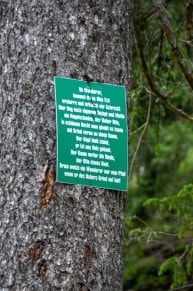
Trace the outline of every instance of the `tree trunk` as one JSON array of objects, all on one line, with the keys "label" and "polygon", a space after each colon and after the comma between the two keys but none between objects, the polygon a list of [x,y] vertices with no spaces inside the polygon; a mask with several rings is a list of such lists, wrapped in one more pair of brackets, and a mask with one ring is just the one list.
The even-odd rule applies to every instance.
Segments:
[{"label": "tree trunk", "polygon": [[0,289],[17,291],[26,290],[49,290],[110,291],[122,289],[122,243],[125,194],[121,192],[80,186],[54,183],[54,172],[56,151],[55,108],[53,79],[55,75],[125,85],[130,89],[131,33],[130,25],[131,19],[131,5],[129,0],[90,0],[84,1],[60,0],[54,1],[32,0],[5,0],[0,2],[0,54],[1,58],[0,69],[2,78],[0,104],[0,147],[1,159],[0,168],[1,172],[0,179]]}]

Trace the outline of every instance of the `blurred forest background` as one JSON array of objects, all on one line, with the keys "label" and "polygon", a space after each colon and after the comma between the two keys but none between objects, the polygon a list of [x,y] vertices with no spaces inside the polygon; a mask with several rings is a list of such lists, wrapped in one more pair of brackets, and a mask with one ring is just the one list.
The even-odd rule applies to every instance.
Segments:
[{"label": "blurred forest background", "polygon": [[133,60],[133,81],[130,105],[130,156],[129,160],[130,170],[130,181],[126,207],[124,261],[124,290],[145,290],[149,291],[174,290],[193,290],[193,0],[177,0],[163,1],[139,0],[134,2],[134,37]]}]

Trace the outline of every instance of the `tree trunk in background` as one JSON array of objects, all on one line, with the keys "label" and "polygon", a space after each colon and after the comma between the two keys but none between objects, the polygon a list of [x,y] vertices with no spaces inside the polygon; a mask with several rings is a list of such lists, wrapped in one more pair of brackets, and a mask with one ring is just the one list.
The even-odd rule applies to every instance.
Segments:
[{"label": "tree trunk in background", "polygon": [[0,290],[49,290],[110,291],[122,289],[122,243],[125,194],[120,192],[72,185],[55,184],[53,196],[49,198],[49,205],[43,205],[45,196],[49,196],[53,188],[56,149],[55,114],[53,76],[56,75],[81,79],[89,78],[95,81],[126,85],[130,89],[131,33],[130,25],[131,19],[131,5],[129,0],[89,0],[85,1],[59,0],[55,1],[47,0],[5,0],[0,2],[0,57],[1,84],[0,107],[0,148],[1,158],[0,168],[1,172],[0,179]]}]

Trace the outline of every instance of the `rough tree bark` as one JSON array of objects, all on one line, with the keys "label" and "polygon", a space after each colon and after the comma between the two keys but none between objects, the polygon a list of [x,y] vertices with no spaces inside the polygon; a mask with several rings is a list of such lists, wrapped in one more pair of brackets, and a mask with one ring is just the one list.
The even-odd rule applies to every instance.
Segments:
[{"label": "rough tree bark", "polygon": [[[0,220],[0,290],[28,290],[101,290],[105,291],[121,290],[122,270],[122,248],[124,205],[124,193],[74,185],[54,184],[55,150],[55,113],[53,76],[57,75],[82,79],[89,78],[95,81],[105,82],[130,86],[131,34],[130,24],[131,3],[127,0],[89,0],[85,1],[59,0],[54,1],[48,0],[5,0],[0,2],[0,58],[1,85],[0,106]],[[49,198],[49,203],[45,204],[43,199],[52,192],[53,195]]]}]

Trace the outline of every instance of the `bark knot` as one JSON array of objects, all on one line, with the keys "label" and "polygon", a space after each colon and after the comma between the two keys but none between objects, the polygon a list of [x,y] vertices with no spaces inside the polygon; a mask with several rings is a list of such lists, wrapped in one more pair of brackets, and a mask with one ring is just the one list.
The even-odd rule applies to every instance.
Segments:
[{"label": "bark knot", "polygon": [[56,176],[56,172],[54,167],[50,166],[48,166],[45,173],[45,178],[43,182],[43,184],[41,190],[41,204],[42,208],[45,207],[47,207],[50,203],[51,199],[52,200],[54,192],[54,188]]}]

